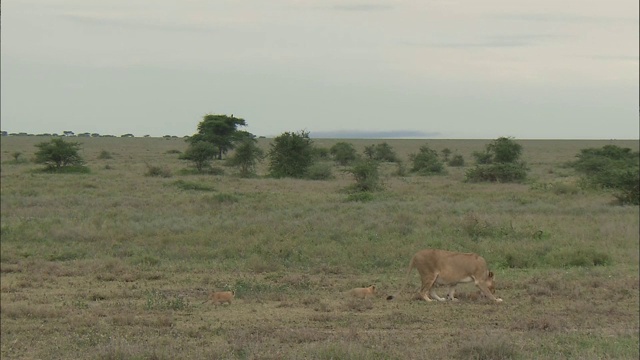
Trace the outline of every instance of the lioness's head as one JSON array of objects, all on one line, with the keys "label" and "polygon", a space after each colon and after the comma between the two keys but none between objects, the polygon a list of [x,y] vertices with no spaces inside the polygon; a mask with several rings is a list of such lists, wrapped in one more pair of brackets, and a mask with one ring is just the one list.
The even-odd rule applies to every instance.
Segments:
[{"label": "lioness's head", "polygon": [[488,276],[486,281],[486,285],[487,287],[493,295],[495,292],[494,273],[491,271],[489,271]]}]

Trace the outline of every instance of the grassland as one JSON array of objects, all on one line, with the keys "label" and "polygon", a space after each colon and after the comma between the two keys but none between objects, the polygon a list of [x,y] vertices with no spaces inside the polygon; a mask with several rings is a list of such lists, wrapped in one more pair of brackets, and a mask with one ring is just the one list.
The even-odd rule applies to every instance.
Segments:
[{"label": "grassland", "polygon": [[[584,148],[613,144],[638,150],[638,141],[522,141],[524,158],[532,170],[525,184],[465,184],[463,168],[448,168],[447,176],[395,176],[396,164],[382,165],[385,189],[366,202],[348,201],[344,189],[354,181],[336,165],[333,180],[320,181],[264,178],[240,179],[227,167],[224,175],[190,175],[177,153],[187,147],[182,139],[134,138],[78,138],[90,174],[46,174],[30,161],[14,161],[16,151],[24,160],[32,159],[36,143],[49,139],[38,137],[3,137],[1,141],[1,350],[1,359],[447,359],[639,359],[639,209],[614,205],[612,194],[580,189],[575,172],[563,165]],[[473,285],[459,285],[460,302],[430,303],[414,300],[412,291],[418,288],[418,276],[414,273],[409,291],[393,302],[384,299],[401,285],[411,254],[427,247],[480,253],[496,273],[497,293],[505,302],[497,305],[476,297]],[[485,140],[386,140],[404,161],[424,143],[439,151],[447,147],[471,162],[471,152],[484,150]],[[355,301],[342,295],[343,290],[376,283],[380,295],[373,300]],[[237,297],[231,305],[204,304],[208,291],[234,289]],[[360,151],[383,140],[349,140]],[[169,177],[145,176],[150,167],[161,167]],[[317,140],[315,145],[329,148],[336,140]],[[260,139],[260,145],[268,149],[270,139]],[[266,161],[258,169],[259,175],[266,174]]]}]

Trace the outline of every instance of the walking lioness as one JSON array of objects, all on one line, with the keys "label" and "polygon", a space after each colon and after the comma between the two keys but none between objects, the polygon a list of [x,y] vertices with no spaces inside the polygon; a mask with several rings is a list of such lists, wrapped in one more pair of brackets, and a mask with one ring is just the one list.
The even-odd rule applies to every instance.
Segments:
[{"label": "walking lioness", "polygon": [[[485,259],[478,255],[473,253],[462,253],[443,250],[431,249],[427,249],[417,252],[411,259],[408,270],[405,283],[401,289],[402,292],[409,282],[412,270],[416,268],[420,275],[422,284],[420,291],[421,297],[427,301],[432,301],[431,297],[439,301],[445,301],[445,299],[438,296],[433,289],[434,284],[443,285],[448,286],[448,293],[447,297],[451,300],[455,300],[455,286],[459,283],[463,283],[474,282],[484,295],[495,302],[502,302],[502,299],[494,297],[494,273],[488,270]],[[387,301],[392,299],[398,294],[388,296]]]}]

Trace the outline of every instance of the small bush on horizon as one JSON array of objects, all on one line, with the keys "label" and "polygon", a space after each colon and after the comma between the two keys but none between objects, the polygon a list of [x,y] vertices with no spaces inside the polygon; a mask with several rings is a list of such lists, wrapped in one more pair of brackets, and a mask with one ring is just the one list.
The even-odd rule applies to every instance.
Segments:
[{"label": "small bush on horizon", "polygon": [[379,170],[379,162],[374,160],[362,160],[353,165],[350,169],[345,170],[343,171],[352,175],[356,183],[348,189],[354,192],[368,192],[382,190],[383,186],[380,179]]},{"label": "small bush on horizon", "polygon": [[145,172],[145,176],[155,177],[159,177],[168,178],[172,176],[170,169],[167,167],[158,166],[146,164],[147,168],[147,171]]},{"label": "small bush on horizon", "polygon": [[463,156],[459,154],[457,154],[447,162],[448,166],[455,167],[460,167],[464,166],[465,162]]},{"label": "small bush on horizon", "polygon": [[396,162],[399,160],[398,157],[393,149],[387,142],[385,142],[375,145],[365,146],[364,153],[368,159],[373,160],[384,162]]},{"label": "small bush on horizon", "polygon": [[351,143],[341,141],[333,145],[329,150],[330,153],[336,163],[342,166],[346,166],[354,162],[358,158],[357,151]]},{"label": "small bush on horizon", "polygon": [[104,150],[102,150],[98,156],[98,159],[111,159],[113,158],[112,154],[108,151]]},{"label": "small bush on horizon", "polygon": [[411,154],[409,156],[411,161],[413,165],[411,171],[420,175],[432,175],[441,174],[445,173],[443,162],[439,158],[437,151],[433,150],[427,145],[420,146],[419,153]]}]

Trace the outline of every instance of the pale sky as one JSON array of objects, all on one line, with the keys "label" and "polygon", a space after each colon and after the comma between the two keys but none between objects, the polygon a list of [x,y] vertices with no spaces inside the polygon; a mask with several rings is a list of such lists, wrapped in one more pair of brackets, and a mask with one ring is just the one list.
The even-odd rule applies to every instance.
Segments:
[{"label": "pale sky", "polygon": [[284,132],[308,131],[312,137],[363,136],[369,138],[394,137],[431,138],[495,138],[508,135],[519,139],[639,139],[639,0],[548,0],[526,1],[500,0],[180,0],[2,0],[1,13],[1,129],[10,132],[61,133],[65,130],[116,135],[131,133],[137,136],[192,135],[205,113],[234,115],[248,121],[244,129],[258,136],[276,136]]}]

